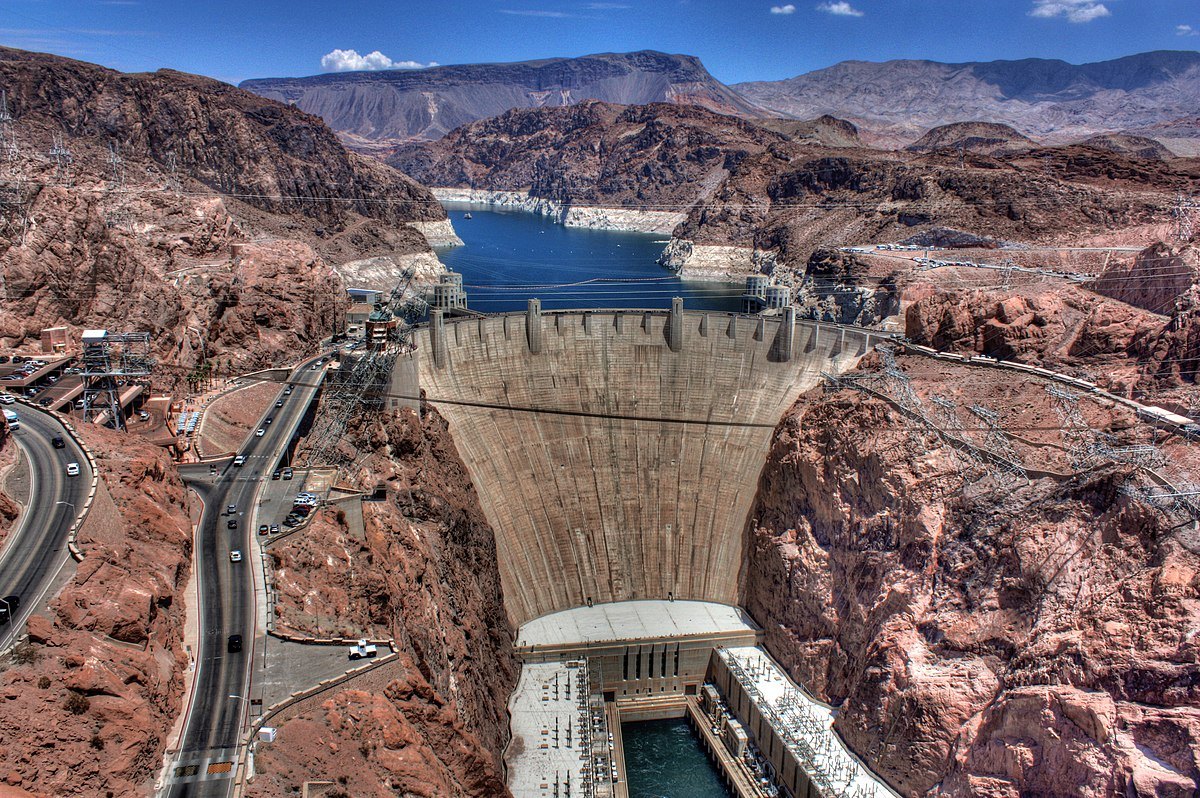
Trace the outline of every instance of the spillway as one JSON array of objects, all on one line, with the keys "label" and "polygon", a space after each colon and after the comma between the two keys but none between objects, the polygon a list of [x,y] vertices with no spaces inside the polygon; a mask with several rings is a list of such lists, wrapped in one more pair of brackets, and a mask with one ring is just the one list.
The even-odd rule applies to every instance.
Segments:
[{"label": "spillway", "polygon": [[430,324],[418,330],[415,353],[397,369],[399,393],[410,392],[414,380],[445,417],[496,536],[506,608],[516,627],[549,613],[595,604],[646,599],[684,599],[738,605],[746,519],[775,426],[800,393],[818,384],[822,372],[846,372],[881,337],[877,332],[797,321],[792,314],[772,318],[684,310],[678,300],[671,311],[542,312],[535,299],[526,313],[450,320],[435,312]]}]

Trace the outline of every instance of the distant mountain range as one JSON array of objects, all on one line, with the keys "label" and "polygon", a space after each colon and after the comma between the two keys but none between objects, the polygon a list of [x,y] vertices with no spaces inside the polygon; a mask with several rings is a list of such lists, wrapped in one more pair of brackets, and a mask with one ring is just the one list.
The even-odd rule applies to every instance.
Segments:
[{"label": "distant mountain range", "polygon": [[244,80],[241,87],[322,117],[350,143],[365,149],[415,139],[437,139],[457,127],[516,108],[566,106],[590,99],[626,105],[666,102],[696,105],[724,114],[752,117],[768,114],[711,76],[697,57],[645,51],[621,54],[604,54],[523,62],[445,66],[413,71],[385,71],[323,74],[310,77]]},{"label": "distant mountain range", "polygon": [[1200,106],[1200,53],[1193,51],[1157,51],[1078,66],[1057,60],[1033,59],[954,64],[909,60],[874,63],[853,60],[786,80],[725,85],[714,78],[696,57],[643,51],[523,62],[436,67],[422,70],[323,74],[310,77],[247,80],[241,87],[321,116],[354,147],[388,149],[403,141],[439,138],[455,128],[514,109],[565,106],[591,99],[628,106],[660,102],[697,105],[719,113],[744,117],[807,120],[827,115],[854,122],[867,144],[890,147],[908,146],[932,128],[959,122],[1001,123],[1045,143],[1080,141],[1103,132],[1133,132],[1156,138],[1181,154],[1194,154],[1197,147],[1196,111]]},{"label": "distant mountain range", "polygon": [[1064,142],[1087,138],[1099,132],[1140,129],[1194,116],[1200,105],[1200,53],[1193,51],[1155,51],[1097,63],[1074,65],[1058,60],[1033,59],[954,64],[909,60],[876,63],[849,61],[786,80],[735,84],[733,88],[753,102],[783,116],[807,118],[828,114],[847,119],[892,145],[911,142],[928,129],[953,122],[976,121],[1004,123],[1043,141]]}]

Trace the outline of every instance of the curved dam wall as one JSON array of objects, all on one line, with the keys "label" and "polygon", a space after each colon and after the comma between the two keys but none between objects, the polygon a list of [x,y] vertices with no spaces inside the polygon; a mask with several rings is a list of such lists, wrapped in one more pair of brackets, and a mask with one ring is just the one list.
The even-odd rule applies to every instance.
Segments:
[{"label": "curved dam wall", "polygon": [[435,311],[431,323],[417,331],[415,360],[397,370],[418,373],[421,388],[444,416],[494,530],[507,610],[516,626],[545,614],[587,604],[642,599],[688,599],[737,604],[744,549],[744,526],[775,425],[801,392],[818,384],[821,371],[839,373],[852,367],[882,336],[862,330],[795,321],[791,313],[775,319],[683,311],[678,299],[673,311],[571,312],[541,313],[534,299],[530,312],[451,321]]}]

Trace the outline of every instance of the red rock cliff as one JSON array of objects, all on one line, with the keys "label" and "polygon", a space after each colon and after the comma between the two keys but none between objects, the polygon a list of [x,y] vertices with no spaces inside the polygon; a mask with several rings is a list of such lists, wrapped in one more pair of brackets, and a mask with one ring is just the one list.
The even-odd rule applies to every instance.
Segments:
[{"label": "red rock cliff", "polygon": [[[932,389],[960,403],[981,402],[1002,412],[1019,455],[1030,465],[1032,482],[996,481],[975,472],[964,485],[955,456],[937,437],[914,429],[891,405],[849,391],[804,398],[781,423],[762,476],[749,534],[745,605],[766,631],[768,649],[814,694],[840,707],[835,726],[854,750],[906,796],[1192,796],[1200,786],[1200,648],[1194,635],[1200,591],[1200,543],[1195,530],[1124,494],[1131,467],[1108,465],[1072,474],[1043,386],[902,357],[925,403]],[[1086,405],[1089,424],[1115,432],[1132,424],[1121,411]],[[959,435],[977,436],[964,421]]]},{"label": "red rock cliff", "polygon": [[508,739],[507,702],[518,672],[511,644],[513,632],[504,613],[493,536],[442,418],[430,408],[421,421],[410,412],[381,416],[354,432],[354,447],[368,454],[357,473],[366,491],[381,485],[384,500],[363,503],[363,529],[348,517],[354,509],[327,510],[304,531],[270,548],[278,587],[277,628],[308,634],[356,637],[365,633],[397,640],[401,661],[382,690],[357,689],[353,681],[329,697],[319,708],[282,724],[279,743],[261,752],[253,795],[277,795],[309,778],[337,778],[352,795],[375,795],[386,786],[409,796],[505,796],[501,753]]},{"label": "red rock cliff", "polygon": [[182,708],[183,672],[187,664],[182,642],[184,608],[179,596],[189,570],[191,537],[184,486],[163,451],[102,429],[87,426],[81,431],[96,454],[103,483],[78,541],[87,555],[61,593],[52,601],[50,618],[32,617],[29,623],[30,644],[19,649],[15,664],[0,674],[0,733],[4,740],[4,772],[7,782],[41,795],[113,796],[150,795],[152,780],[160,766],[168,733]]}]

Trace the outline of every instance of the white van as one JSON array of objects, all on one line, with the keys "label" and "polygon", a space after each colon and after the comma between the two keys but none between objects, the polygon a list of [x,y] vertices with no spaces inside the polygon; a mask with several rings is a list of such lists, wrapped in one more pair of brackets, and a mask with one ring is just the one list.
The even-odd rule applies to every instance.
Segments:
[{"label": "white van", "polygon": [[19,417],[15,412],[5,409],[3,412],[4,417],[10,429],[20,429],[20,421]]}]

